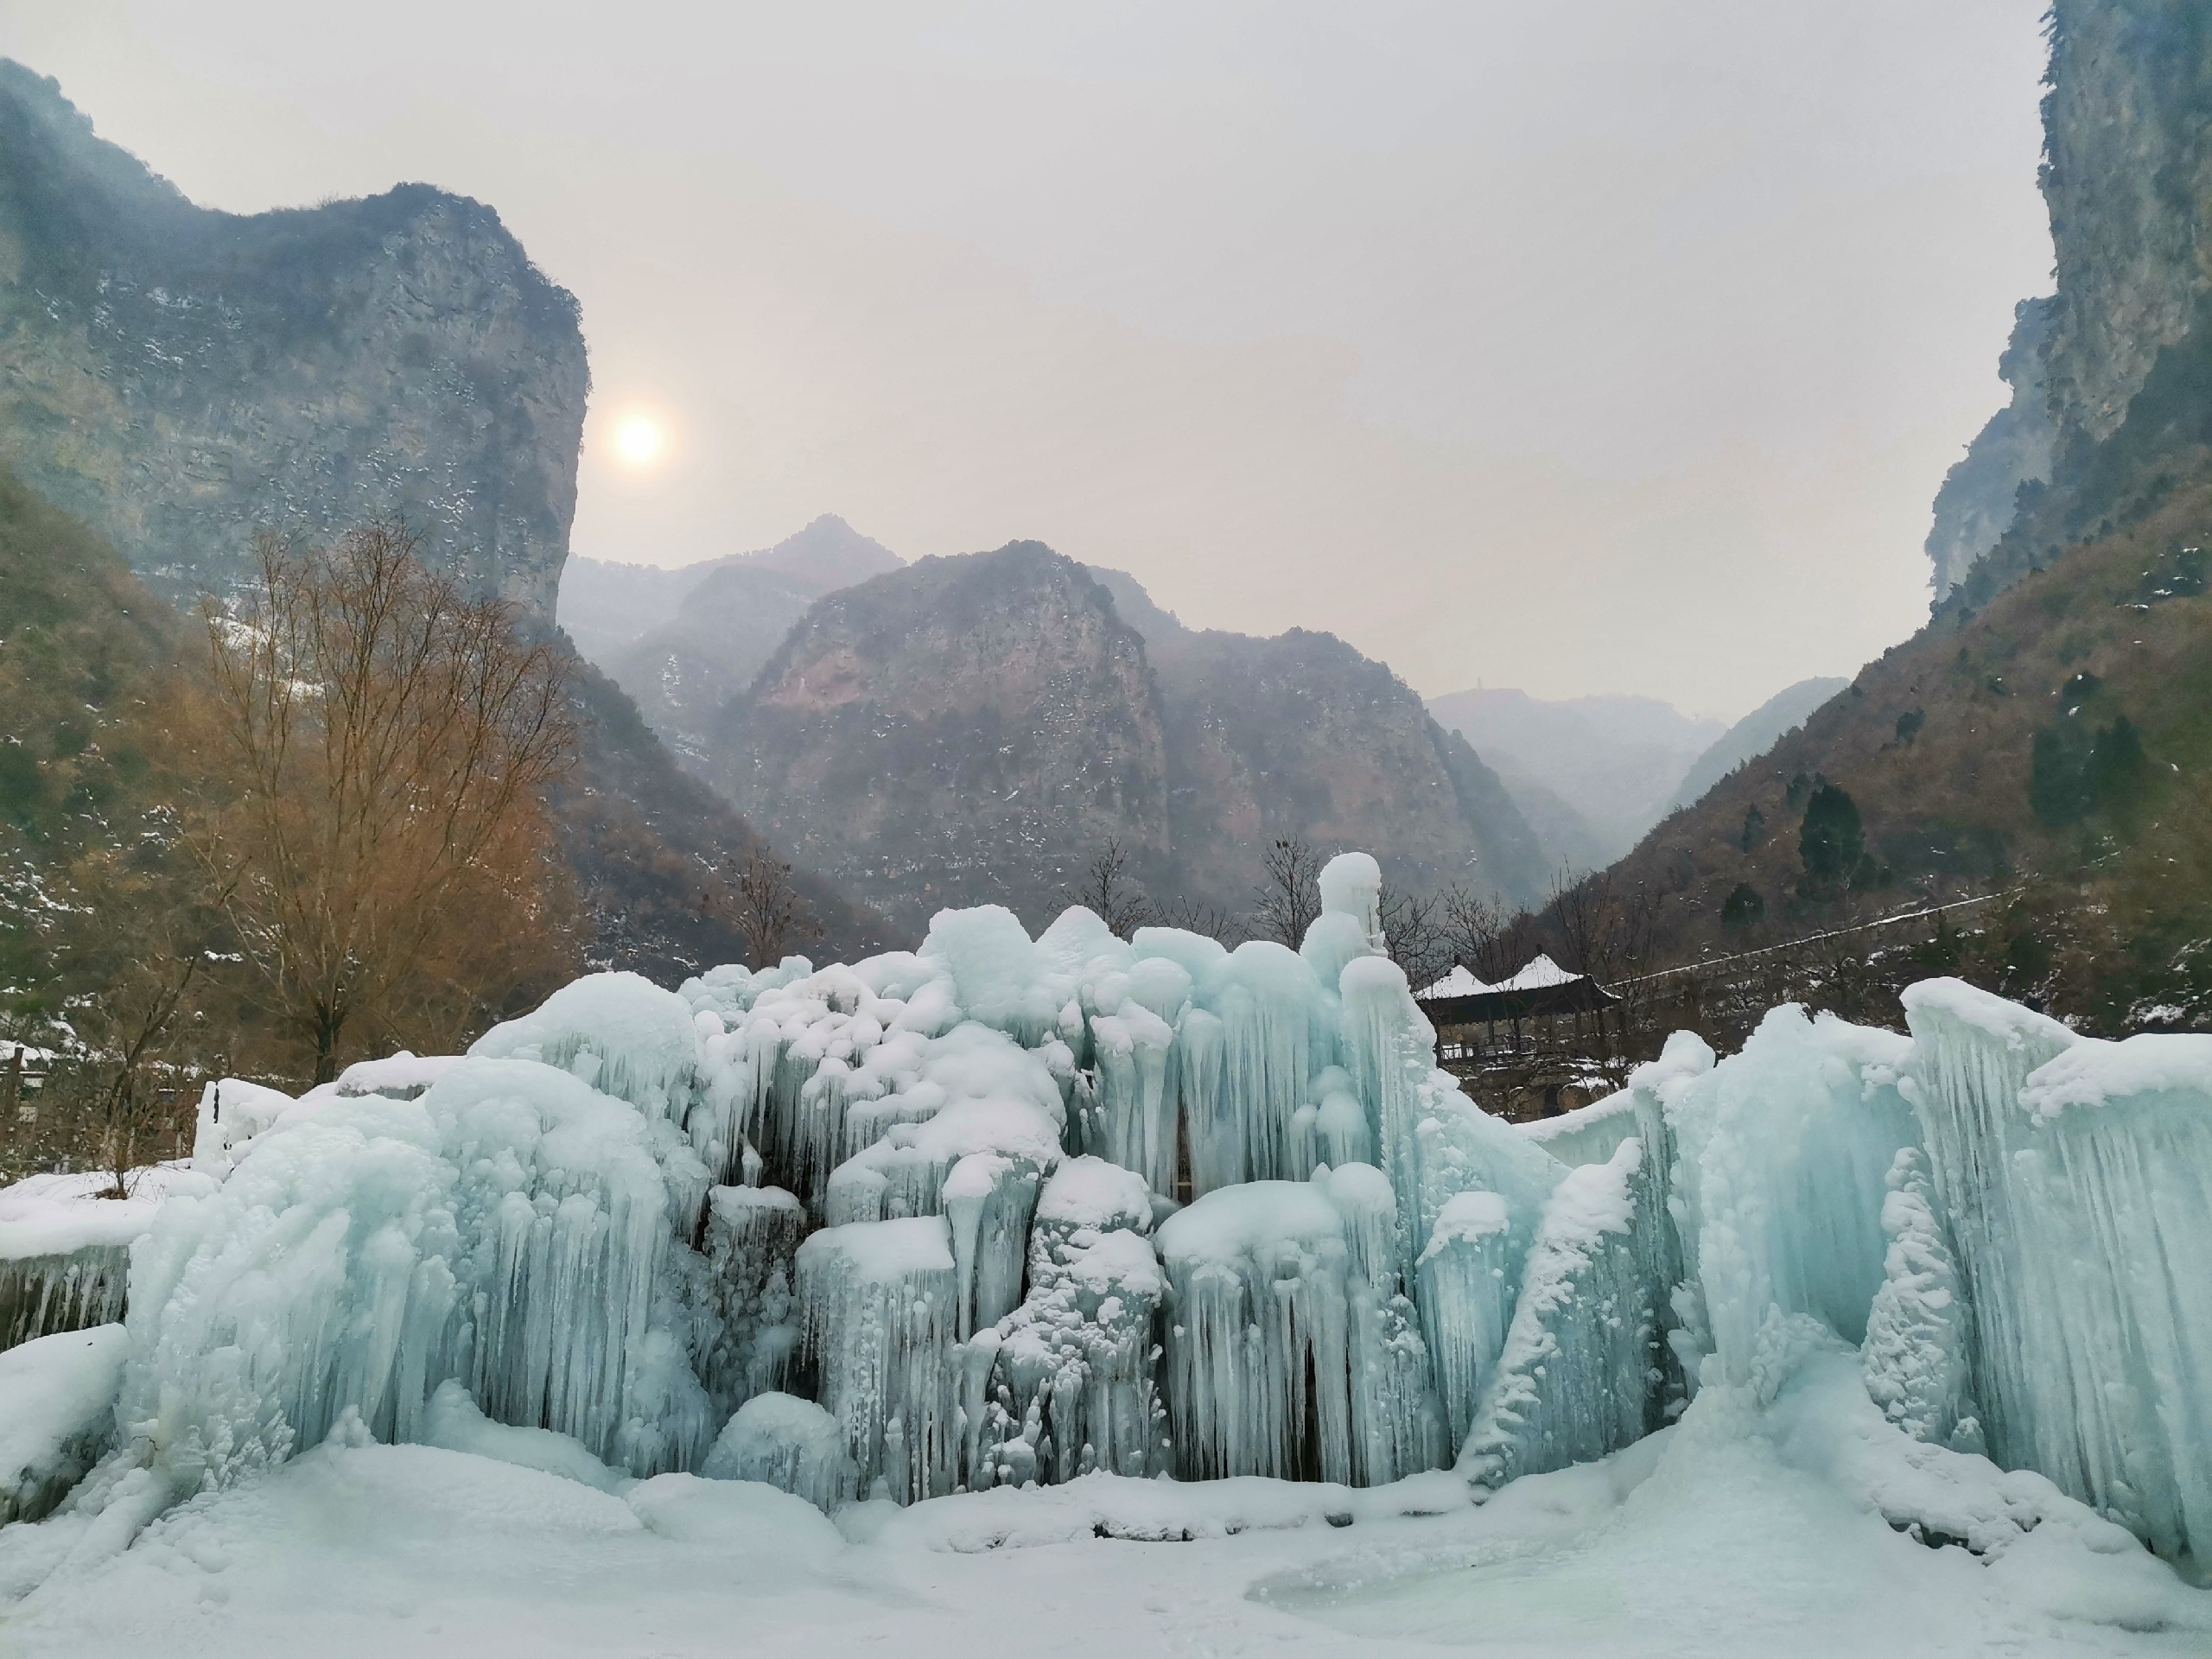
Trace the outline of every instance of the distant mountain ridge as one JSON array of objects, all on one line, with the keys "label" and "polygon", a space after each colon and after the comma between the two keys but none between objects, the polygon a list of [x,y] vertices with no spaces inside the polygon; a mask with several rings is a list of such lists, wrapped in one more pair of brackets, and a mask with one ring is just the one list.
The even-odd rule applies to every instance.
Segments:
[{"label": "distant mountain ridge", "polygon": [[1514,689],[1491,688],[1460,691],[1429,699],[1428,707],[1442,724],[1458,732],[1505,775],[1527,779],[1551,798],[1535,815],[1552,825],[1548,861],[1586,869],[1619,858],[1667,810],[1688,768],[1724,732],[1721,721],[1687,717],[1658,699],[1608,695],[1549,702]]},{"label": "distant mountain ridge", "polygon": [[769,548],[668,571],[573,558],[563,582],[560,618],[581,648],[635,700],[649,725],[695,769],[704,753],[708,733],[724,703],[747,688],[811,603],[825,594],[904,567],[899,556],[834,515],[822,515],[801,531]]},{"label": "distant mountain ridge", "polygon": [[1506,792],[1467,744],[1440,729],[1402,681],[1330,635],[1296,631],[1272,639],[1187,630],[1122,572],[1090,570],[1036,543],[1014,543],[991,553],[925,560],[819,600],[791,631],[747,693],[728,702],[709,738],[706,775],[778,839],[902,925],[916,928],[943,905],[998,901],[1037,922],[1069,901],[1097,852],[1117,843],[1154,897],[1187,896],[1241,912],[1249,900],[1267,844],[1276,836],[1369,847],[1395,880],[1427,887],[1461,879],[1525,901],[1541,884],[1541,856]]},{"label": "distant mountain ridge", "polygon": [[1850,682],[1840,677],[1813,677],[1784,689],[1732,726],[1693,763],[1676,791],[1672,804],[1677,808],[1693,805],[1727,773],[1765,753],[1784,735],[1803,723],[1821,705],[1847,689]]}]

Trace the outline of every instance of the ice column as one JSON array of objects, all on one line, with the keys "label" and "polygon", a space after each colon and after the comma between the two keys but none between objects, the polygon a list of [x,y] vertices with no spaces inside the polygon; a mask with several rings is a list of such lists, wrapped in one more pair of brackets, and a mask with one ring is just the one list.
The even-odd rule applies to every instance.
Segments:
[{"label": "ice column", "polygon": [[706,1248],[721,1322],[718,1342],[701,1360],[700,1374],[722,1421],[756,1395],[782,1389],[790,1376],[799,1332],[791,1285],[792,1260],[805,1229],[804,1211],[795,1197],[779,1188],[718,1186],[710,1193]]},{"label": "ice column", "polygon": [[1434,1355],[1437,1385],[1451,1445],[1463,1445],[1503,1345],[1519,1284],[1521,1265],[1528,1241],[1525,1234],[1516,1236],[1508,1205],[1498,1193],[1468,1189],[1446,1202],[1416,1266],[1422,1326]]},{"label": "ice column", "polygon": [[942,1216],[927,1216],[830,1227],[813,1234],[800,1247],[796,1258],[804,1354],[819,1372],[821,1402],[837,1421],[863,1490],[908,1503],[953,1491],[960,1462],[955,1350],[958,1287],[949,1224]]},{"label": "ice column", "polygon": [[1146,1230],[1150,1203],[1142,1178],[1092,1156],[1065,1163],[1045,1189],[1031,1245],[1029,1295],[1015,1312],[973,1339],[966,1354],[970,1486],[1062,1482],[1098,1468],[1132,1477],[1159,1472],[1171,1466],[1163,1413],[1154,1378],[1154,1314],[1165,1285]]}]

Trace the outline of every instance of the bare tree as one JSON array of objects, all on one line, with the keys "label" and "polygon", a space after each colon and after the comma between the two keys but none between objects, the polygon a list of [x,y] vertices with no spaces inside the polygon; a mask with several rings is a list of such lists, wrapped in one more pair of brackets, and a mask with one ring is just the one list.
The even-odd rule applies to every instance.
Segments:
[{"label": "bare tree", "polygon": [[1255,891],[1253,919],[1255,933],[1297,949],[1307,929],[1321,912],[1318,883],[1324,861],[1319,851],[1297,836],[1274,839],[1262,857],[1263,881]]},{"label": "bare tree", "polygon": [[747,942],[747,953],[756,969],[779,963],[791,946],[812,935],[817,925],[810,908],[791,882],[792,867],[777,859],[766,847],[757,842],[741,855],[731,855],[725,861],[719,907]]},{"label": "bare tree", "polygon": [[567,956],[545,792],[572,765],[575,746],[566,702],[568,658],[549,641],[524,639],[505,602],[467,596],[450,576],[429,570],[404,529],[379,524],[346,537],[334,549],[292,552],[264,536],[255,582],[234,613],[207,611],[208,697],[198,734],[204,789],[188,830],[276,1025],[307,1052],[318,1082],[335,1077],[341,1046],[362,1023],[480,1007],[503,984]]},{"label": "bare tree", "polygon": [[1656,931],[1657,907],[1656,896],[1640,884],[1632,887],[1617,879],[1611,869],[1582,876],[1563,868],[1555,881],[1546,912],[1561,940],[1568,968],[1603,982],[1635,971],[1647,965]]},{"label": "bare tree", "polygon": [[1416,993],[1449,973],[1456,959],[1450,931],[1446,925],[1445,895],[1421,895],[1385,884],[1379,897],[1379,918],[1390,957],[1403,971]]},{"label": "bare tree", "polygon": [[1116,937],[1127,938],[1154,918],[1154,906],[1127,874],[1128,860],[1116,838],[1109,838],[1105,847],[1087,869],[1086,879],[1076,893],[1076,901],[1092,910]]},{"label": "bare tree", "polygon": [[1459,886],[1446,890],[1438,899],[1438,923],[1453,961],[1465,966],[1484,983],[1497,983],[1512,976],[1541,949],[1541,926],[1528,912],[1508,912],[1494,897]]},{"label": "bare tree", "polygon": [[1173,899],[1156,909],[1152,919],[1159,925],[1181,930],[1212,938],[1230,950],[1254,936],[1245,918],[1218,905],[1186,896]]},{"label": "bare tree", "polygon": [[95,848],[76,860],[53,882],[49,893],[56,918],[54,963],[65,987],[70,1052],[48,1079],[42,1103],[70,1118],[67,1133],[114,1178],[108,1197],[128,1197],[132,1170],[157,1156],[162,1130],[175,1130],[175,1103],[181,1077],[198,1061],[211,1025],[201,994],[210,989],[221,893],[205,900],[166,867],[161,846],[149,842],[130,850]]}]

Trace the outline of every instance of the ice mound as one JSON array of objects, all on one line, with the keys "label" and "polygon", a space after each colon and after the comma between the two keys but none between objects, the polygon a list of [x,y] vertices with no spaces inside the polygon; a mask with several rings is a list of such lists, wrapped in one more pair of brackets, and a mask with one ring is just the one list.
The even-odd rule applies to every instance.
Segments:
[{"label": "ice mound", "polygon": [[114,1402],[121,1380],[128,1339],[120,1325],[105,1325],[38,1338],[0,1354],[0,1524],[37,1518],[53,1508],[91,1468],[115,1435]]},{"label": "ice mound", "polygon": [[699,1472],[710,1478],[760,1481],[801,1497],[827,1511],[855,1497],[858,1477],[837,1419],[818,1404],[776,1391],[757,1395],[735,1413],[718,1438]]},{"label": "ice mound", "polygon": [[472,1058],[454,1065],[417,1100],[332,1099],[313,1116],[285,1117],[251,1139],[219,1189],[167,1203],[133,1254],[130,1364],[119,1415],[187,1486],[220,1485],[325,1437],[347,1411],[380,1439],[419,1440],[430,1396],[444,1380],[460,1378],[493,1419],[570,1434],[596,1455],[645,1473],[694,1461],[714,1432],[680,1335],[655,1319],[679,1226],[687,1231],[704,1174],[683,1147],[670,1147],[636,1107],[537,1060]]},{"label": "ice mound", "polygon": [[632,972],[607,972],[588,976],[556,991],[531,1015],[495,1027],[471,1046],[470,1054],[482,1058],[524,1058],[567,1071],[606,1092],[629,1102],[646,1115],[681,1122],[686,1118],[697,1078],[698,1039],[691,1007],[684,999]]}]

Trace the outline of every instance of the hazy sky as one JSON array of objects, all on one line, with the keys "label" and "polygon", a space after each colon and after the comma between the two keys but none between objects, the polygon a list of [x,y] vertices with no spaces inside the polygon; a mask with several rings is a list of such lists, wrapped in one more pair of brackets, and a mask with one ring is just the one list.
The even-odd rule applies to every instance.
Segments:
[{"label": "hazy sky", "polygon": [[[1551,0],[1551,3],[674,3],[394,0],[345,8],[282,0],[0,0],[0,50],[52,75],[99,127],[203,202],[244,212],[427,181],[493,202],[547,273],[579,296],[595,383],[574,549],[588,556],[671,565],[766,543],[831,511],[911,558],[1036,537],[1084,561],[1129,569],[1188,623],[1269,632],[1295,625],[1337,632],[1432,694],[1484,682],[1554,696],[1636,690],[1729,717],[1802,676],[1850,671],[1925,615],[1928,504],[1944,471],[2002,397],[1993,370],[2016,302],[2048,286],[2048,227],[2035,188],[2043,0]],[[641,411],[670,435],[657,465],[626,465],[613,438],[620,417]]]}]

